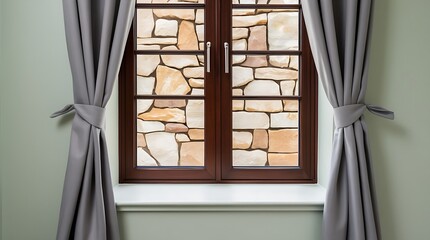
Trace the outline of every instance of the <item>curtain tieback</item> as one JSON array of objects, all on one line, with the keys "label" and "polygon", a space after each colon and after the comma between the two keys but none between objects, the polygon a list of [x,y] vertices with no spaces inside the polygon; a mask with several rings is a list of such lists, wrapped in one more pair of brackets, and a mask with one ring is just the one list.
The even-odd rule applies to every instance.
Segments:
[{"label": "curtain tieback", "polygon": [[78,115],[88,123],[93,126],[100,129],[104,128],[105,124],[105,110],[104,108],[93,105],[79,104],[70,104],[68,105],[67,105],[62,109],[52,114],[50,117],[53,118],[63,115],[74,110],[75,110]]},{"label": "curtain tieback", "polygon": [[363,114],[366,107],[368,111],[378,116],[393,120],[394,118],[394,112],[393,112],[381,107],[368,104],[350,104],[352,105],[347,105],[335,108],[334,109],[334,120],[336,128],[343,128],[353,124],[360,119]]}]

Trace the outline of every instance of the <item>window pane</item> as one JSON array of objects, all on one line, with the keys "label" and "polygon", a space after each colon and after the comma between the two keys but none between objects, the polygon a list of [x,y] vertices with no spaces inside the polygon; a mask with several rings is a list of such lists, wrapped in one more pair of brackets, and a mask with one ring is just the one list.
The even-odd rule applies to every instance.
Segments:
[{"label": "window pane", "polygon": [[137,100],[137,166],[153,167],[160,166],[204,166],[204,100],[154,99],[150,100]]},{"label": "window pane", "polygon": [[137,0],[137,3],[144,3],[148,4],[152,3],[156,4],[163,3],[169,4],[170,3],[203,3],[206,1],[202,0]]},{"label": "window pane", "polygon": [[298,127],[299,123],[298,104],[298,100],[233,100],[233,166],[298,166]]},{"label": "window pane", "polygon": [[277,96],[281,95],[288,96],[299,96],[299,90],[298,80],[299,74],[299,56],[271,55],[233,55],[232,82],[233,92],[233,96],[247,95],[248,96]]},{"label": "window pane", "polygon": [[232,0],[232,3],[235,4],[298,4],[299,0]]},{"label": "window pane", "polygon": [[232,50],[297,50],[299,45],[299,15],[297,10],[283,9],[233,9],[233,24],[232,35],[233,43]]},{"label": "window pane", "polygon": [[137,50],[204,50],[203,45],[205,33],[204,24],[204,9],[137,9]]},{"label": "window pane", "polygon": [[137,55],[137,95],[204,95],[204,55]]}]

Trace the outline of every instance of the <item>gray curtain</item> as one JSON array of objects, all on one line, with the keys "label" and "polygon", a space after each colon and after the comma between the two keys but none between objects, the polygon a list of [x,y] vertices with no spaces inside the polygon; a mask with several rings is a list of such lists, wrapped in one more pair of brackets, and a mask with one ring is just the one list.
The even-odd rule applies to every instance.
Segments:
[{"label": "gray curtain", "polygon": [[365,95],[368,78],[371,17],[373,0],[302,0],[302,7],[311,47],[319,76],[329,101],[334,109],[335,130],[332,154],[332,164],[323,217],[323,240],[372,240],[381,239],[371,165],[371,159],[368,141],[368,131],[362,115],[366,108],[373,113],[390,119],[394,119],[394,114],[383,108],[365,104]]},{"label": "gray curtain", "polygon": [[104,109],[111,95],[114,82],[118,74],[128,34],[134,13],[134,0],[63,0],[66,37],[73,82],[74,103],[55,113],[50,117],[56,117],[71,111],[76,110],[72,125],[69,155],[65,179],[57,235],[57,240],[66,240],[70,239],[81,240],[119,240],[119,232],[115,204],[113,195],[107,150],[104,132]]}]

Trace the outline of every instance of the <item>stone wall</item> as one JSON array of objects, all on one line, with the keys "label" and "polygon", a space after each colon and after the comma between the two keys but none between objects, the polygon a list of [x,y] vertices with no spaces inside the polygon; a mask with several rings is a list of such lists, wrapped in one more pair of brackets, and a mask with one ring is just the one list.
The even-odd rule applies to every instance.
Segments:
[{"label": "stone wall", "polygon": [[[204,100],[137,100],[137,144],[137,166],[204,166]],[[233,165],[238,166],[298,166],[298,112],[299,104],[297,100],[249,100],[237,98],[233,100]],[[137,14],[137,50],[204,50],[204,9],[138,9]],[[298,70],[300,57],[284,55],[232,55],[232,96],[299,96]],[[232,26],[232,49],[245,51],[252,50],[298,50],[298,14],[297,10],[275,9],[233,9]],[[204,55],[171,55],[161,54],[159,55],[137,55],[137,94],[144,95],[204,95]],[[284,3],[295,3],[295,1],[270,1],[271,4]],[[203,2],[201,1],[160,1],[151,2]],[[239,3],[255,3],[255,1],[242,1]],[[267,1],[258,1],[258,3],[267,3]]]}]

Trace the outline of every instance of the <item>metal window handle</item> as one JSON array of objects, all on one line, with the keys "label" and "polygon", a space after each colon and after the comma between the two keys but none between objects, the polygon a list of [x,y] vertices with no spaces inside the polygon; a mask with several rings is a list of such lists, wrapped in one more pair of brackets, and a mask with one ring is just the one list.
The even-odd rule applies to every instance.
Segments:
[{"label": "metal window handle", "polygon": [[206,50],[207,52],[206,56],[207,60],[206,59],[207,63],[206,65],[207,69],[208,70],[206,70],[209,74],[211,70],[211,61],[210,63],[211,59],[211,42],[207,42],[206,45],[207,46]]},{"label": "metal window handle", "polygon": [[230,69],[229,62],[229,45],[226,41],[224,44],[225,56],[225,73],[229,73],[229,67]]}]

